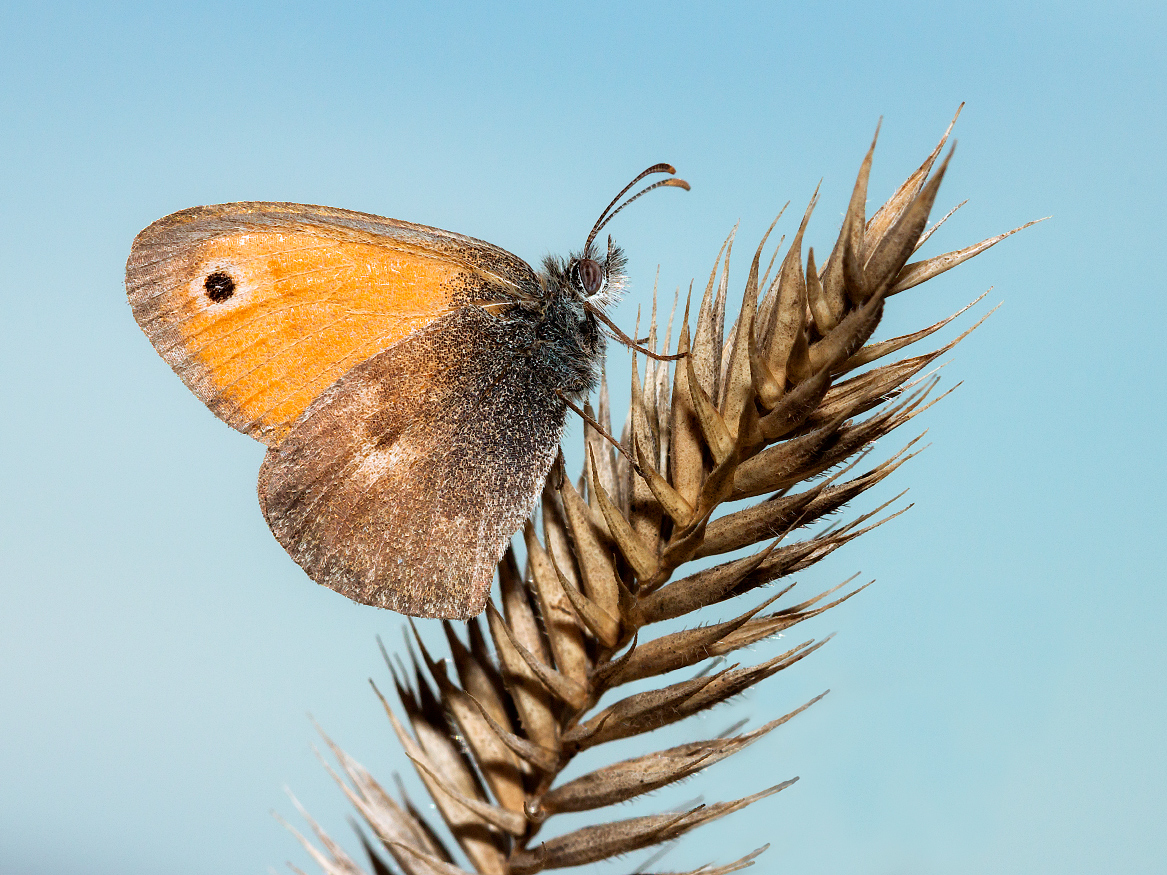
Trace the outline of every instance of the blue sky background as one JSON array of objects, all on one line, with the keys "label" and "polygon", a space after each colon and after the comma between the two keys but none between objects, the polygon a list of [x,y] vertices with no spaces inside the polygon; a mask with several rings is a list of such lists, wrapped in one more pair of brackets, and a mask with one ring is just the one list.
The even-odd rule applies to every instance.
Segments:
[{"label": "blue sky background", "polygon": [[[398,647],[400,618],[351,604],[307,580],[268,534],[253,493],[262,447],[218,422],[179,382],[137,329],[123,296],[123,265],[135,232],[162,215],[196,204],[261,198],[331,204],[431,224],[493,241],[530,261],[580,245],[595,215],[630,175],[658,159],[673,162],[694,190],[647,197],[610,226],[630,252],[633,289],[615,317],[629,327],[659,268],[663,289],[704,281],[724,234],[742,222],[732,284],[740,290],[753,243],[789,198],[788,234],[820,177],[824,188],[807,242],[829,248],[876,120],[885,119],[870,189],[874,207],[920,162],[963,100],[958,149],[937,209],[971,201],[928,246],[938,254],[1045,215],[1055,216],[937,281],[893,300],[884,333],[931,323],[986,291],[1005,306],[951,356],[943,386],[964,385],[920,420],[933,446],[894,476],[888,494],[910,486],[914,510],[799,578],[808,593],[859,571],[879,583],[804,631],[839,636],[812,658],[667,742],[782,713],[829,686],[827,699],[765,740],[649,807],[734,797],[800,774],[796,787],[694,835],[660,865],[679,870],[774,843],[756,871],[814,873],[1149,873],[1167,870],[1163,525],[1163,258],[1165,23],[1162,4],[981,3],[857,4],[304,4],[6,4],[0,14],[0,399],[0,871],[6,875],[254,873],[307,859],[269,812],[295,817],[285,784],[351,849],[346,804],[312,754],[312,717],[383,780],[409,769],[365,680],[385,677],[374,636]],[[627,380],[627,354],[613,354],[617,385]],[[640,856],[596,871],[622,875]],[[890,454],[914,432],[881,443]]]}]

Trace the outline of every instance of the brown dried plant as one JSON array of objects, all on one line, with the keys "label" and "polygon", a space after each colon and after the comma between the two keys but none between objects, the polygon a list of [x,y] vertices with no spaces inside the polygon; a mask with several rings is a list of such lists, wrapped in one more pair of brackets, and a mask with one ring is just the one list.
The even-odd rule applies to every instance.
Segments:
[{"label": "brown dried plant", "polygon": [[[1015,231],[925,260],[908,261],[942,221],[924,230],[951,153],[933,170],[949,132],[926,160],[868,220],[864,204],[875,142],[864,159],[836,243],[820,267],[812,248],[803,256],[803,235],[815,203],[813,198],[772,280],[773,256],[760,280],[765,237],[753,256],[740,313],[727,332],[725,318],[732,233],[719,254],[690,331],[689,300],[680,324],[676,363],[650,358],[642,380],[634,359],[630,410],[618,453],[595,426],[610,432],[607,386],[600,391],[598,420],[585,427],[585,469],[577,486],[565,475],[561,456],[542,494],[540,531],[531,519],[524,527],[525,570],[509,551],[500,563],[498,597],[462,631],[444,624],[453,663],[435,662],[422,643],[411,673],[390,668],[405,720],[381,697],[393,729],[435,804],[452,844],[403,797],[397,799],[334,743],[327,741],[341,768],[336,778],[372,834],[363,839],[374,875],[401,872],[411,875],[516,875],[587,864],[666,842],[787,787],[792,780],[740,799],[647,816],[614,818],[603,810],[681,780],[745,748],[818,699],[749,733],[696,741],[608,765],[566,782],[559,777],[576,754],[612,741],[642,735],[714,707],[806,657],[823,643],[808,641],[752,666],[733,666],[674,681],[677,673],[765,640],[850,598],[863,586],[825,602],[839,587],[783,608],[774,606],[793,584],[730,620],[653,635],[663,621],[681,620],[799,572],[900,512],[877,519],[890,502],[847,523],[811,533],[810,527],[885,479],[911,456],[915,440],[891,458],[860,471],[872,443],[926,410],[936,379],[919,375],[968,333],[933,351],[883,364],[884,359],[940,330],[955,316],[907,335],[871,343],[889,297],[925,282],[989,248]],[[354,875],[364,870],[313,822],[321,848],[300,837],[314,859],[328,875]],[[567,812],[595,812],[596,824],[547,837],[545,822]],[[726,865],[689,868],[691,874],[718,875],[749,867],[760,850]],[[762,547],[747,555],[704,564],[753,545]],[[648,344],[657,345],[655,305]],[[726,503],[748,500],[728,512],[717,513]],[[691,562],[697,569],[677,578],[677,572]]]}]

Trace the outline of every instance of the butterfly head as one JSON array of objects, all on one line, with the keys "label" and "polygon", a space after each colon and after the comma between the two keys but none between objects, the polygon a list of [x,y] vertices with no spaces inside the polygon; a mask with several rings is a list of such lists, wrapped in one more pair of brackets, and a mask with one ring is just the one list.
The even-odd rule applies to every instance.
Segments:
[{"label": "butterfly head", "polygon": [[623,202],[619,203],[626,193],[647,176],[659,173],[667,173],[672,177],[676,171],[671,165],[660,163],[648,168],[637,176],[616,195],[594,223],[582,251],[570,258],[564,269],[569,289],[589,310],[597,306],[602,307],[619,298],[624,287],[626,259],[621,249],[615,246],[609,236],[606,254],[601,258],[595,243],[597,236],[613,217],[631,203],[650,191],[663,187],[675,187],[689,191],[690,185],[682,179],[669,178],[649,185]]},{"label": "butterfly head", "polygon": [[626,281],[625,269],[627,261],[622,249],[614,244],[609,236],[606,253],[601,257],[592,244],[580,252],[571,256],[564,268],[564,280],[572,296],[588,309],[596,307],[604,308],[619,299],[625,287]]},{"label": "butterfly head", "polygon": [[626,256],[609,236],[605,253],[601,254],[595,243],[597,235],[612,218],[626,206],[649,191],[662,187],[690,188],[686,181],[671,178],[651,184],[620,204],[625,194],[646,176],[657,173],[675,174],[674,168],[666,164],[657,164],[642,172],[610,202],[593,226],[583,248],[565,261],[551,256],[545,260],[542,281],[549,293],[538,304],[540,331],[548,336],[541,348],[549,351],[549,369],[557,386],[569,396],[582,399],[595,385],[605,345],[604,327],[620,342],[635,346],[635,342],[621,331],[605,314],[605,307],[619,298],[626,284]]}]

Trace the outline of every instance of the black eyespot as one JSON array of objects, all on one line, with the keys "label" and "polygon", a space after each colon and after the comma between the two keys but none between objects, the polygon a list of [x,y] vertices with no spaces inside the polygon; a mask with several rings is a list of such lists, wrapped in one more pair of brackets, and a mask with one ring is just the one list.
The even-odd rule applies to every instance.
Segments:
[{"label": "black eyespot", "polygon": [[213,303],[220,303],[230,298],[234,293],[236,287],[235,282],[230,275],[222,271],[216,271],[207,276],[204,282],[204,288],[207,296]]},{"label": "black eyespot", "polygon": [[594,295],[601,287],[604,277],[603,269],[597,261],[586,258],[578,261],[575,266],[575,274],[581,287],[587,295]]}]

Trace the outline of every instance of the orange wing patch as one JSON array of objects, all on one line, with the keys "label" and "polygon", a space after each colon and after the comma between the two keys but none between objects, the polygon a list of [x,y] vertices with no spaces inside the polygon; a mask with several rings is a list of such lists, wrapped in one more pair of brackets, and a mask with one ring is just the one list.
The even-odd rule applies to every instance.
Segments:
[{"label": "orange wing patch", "polygon": [[316,230],[241,229],[171,245],[169,258],[165,241],[146,248],[135,266],[133,254],[127,280],[136,317],[158,350],[200,398],[230,425],[271,445],[277,444],[302,412],[322,392],[349,369],[446,312],[474,298],[470,291],[483,283],[472,268],[434,256],[408,243],[340,239]]},{"label": "orange wing patch", "polygon": [[[450,264],[372,244],[326,242],[305,233],[244,235],[212,240],[196,255],[203,269],[195,273],[179,327],[187,353],[208,370],[217,396],[225,400],[268,436],[277,439],[314,398],[350,368],[447,311],[462,271]],[[206,277],[220,271],[235,282],[232,296],[215,304],[205,292]]]}]

